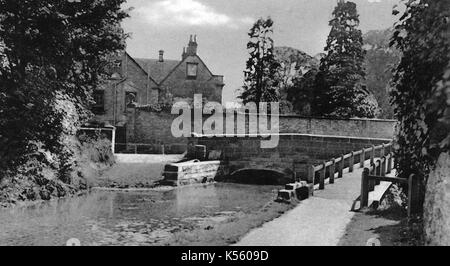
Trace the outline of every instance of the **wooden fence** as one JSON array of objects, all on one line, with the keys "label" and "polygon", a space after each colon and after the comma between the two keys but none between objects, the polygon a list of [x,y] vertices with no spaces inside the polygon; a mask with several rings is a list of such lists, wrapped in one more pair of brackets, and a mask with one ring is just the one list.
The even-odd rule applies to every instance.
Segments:
[{"label": "wooden fence", "polygon": [[379,184],[381,181],[385,181],[398,184],[402,184],[407,185],[408,189],[408,199],[407,203],[408,217],[412,217],[412,215],[417,214],[420,208],[418,196],[419,194],[418,190],[419,186],[417,182],[418,182],[418,178],[414,175],[410,175],[408,179],[404,178],[392,177],[387,177],[386,174],[388,174],[392,171],[393,158],[392,154],[388,154],[377,160],[368,167],[364,168],[362,175],[361,186],[360,207],[363,208],[368,206],[369,196],[369,192],[374,190],[375,186]]},{"label": "wooden fence", "polygon": [[349,172],[353,172],[356,160],[360,168],[363,168],[366,160],[370,159],[370,164],[374,163],[376,156],[383,157],[387,153],[391,153],[392,149],[392,143],[388,143],[377,146],[373,146],[369,148],[366,148],[343,155],[338,158],[334,158],[321,164],[316,166],[312,165],[309,167],[307,181],[314,184],[317,174],[319,177],[319,189],[325,189],[325,179],[328,172],[329,178],[329,183],[334,184],[336,172],[339,178],[343,177],[343,170],[347,167],[349,168]]},{"label": "wooden fence", "polygon": [[133,154],[163,154],[161,155],[168,154],[180,154],[184,153],[187,149],[187,145],[181,144],[157,144],[135,143],[115,143],[115,149],[116,153]]}]

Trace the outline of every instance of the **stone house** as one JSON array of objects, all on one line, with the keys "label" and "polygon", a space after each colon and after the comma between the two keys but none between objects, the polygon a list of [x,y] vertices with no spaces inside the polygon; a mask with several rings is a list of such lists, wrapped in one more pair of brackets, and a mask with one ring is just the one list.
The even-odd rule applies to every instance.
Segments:
[{"label": "stone house", "polygon": [[[181,60],[168,60],[164,58],[164,51],[160,50],[158,59],[133,58],[126,52],[119,58],[112,60],[108,66],[108,71],[111,76],[107,83],[95,90],[93,96],[95,103],[91,108],[96,116],[94,120],[116,126],[116,143],[123,143],[136,142],[135,137],[136,133],[143,134],[136,126],[136,112],[140,112],[139,108],[147,106],[157,106],[167,94],[175,101],[182,99],[192,99],[195,93],[201,93],[207,101],[215,101],[221,103],[224,84],[222,76],[213,74],[197,53],[198,44],[196,36],[191,35],[187,48],[183,48]],[[158,127],[170,127],[172,121],[167,121],[167,126],[157,122]],[[146,141],[153,136],[145,136]],[[148,124],[152,124],[152,121],[144,121]]]}]

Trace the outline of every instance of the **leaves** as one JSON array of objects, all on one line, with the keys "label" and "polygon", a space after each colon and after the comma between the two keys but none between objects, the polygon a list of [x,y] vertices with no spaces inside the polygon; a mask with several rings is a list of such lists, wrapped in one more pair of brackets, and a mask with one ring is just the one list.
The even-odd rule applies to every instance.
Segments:
[{"label": "leaves", "polygon": [[397,140],[399,146],[396,150],[397,167],[400,176],[407,177],[411,174],[415,174],[421,178],[423,194],[429,172],[435,165],[440,154],[449,151],[448,141],[450,136],[450,109],[448,89],[450,82],[447,74],[450,69],[450,43],[449,28],[450,6],[447,0],[432,0],[410,1],[404,0],[406,10],[395,27],[395,31],[391,40],[391,45],[396,47],[402,52],[403,56],[393,75],[392,103],[395,107],[395,113],[400,122]]},{"label": "leaves", "polygon": [[272,38],[270,36],[273,32],[273,20],[269,17],[266,19],[260,18],[255,23],[248,33],[250,40],[247,45],[250,57],[247,61],[246,65],[244,86],[239,97],[245,104],[249,102],[255,102],[258,106],[260,102],[269,102],[278,101],[279,97],[278,92],[278,86],[280,81],[277,72],[281,65],[276,60],[274,54],[274,47]]},{"label": "leaves", "polygon": [[327,40],[327,44],[325,48],[326,56],[321,60],[315,83],[315,94],[313,102],[313,114],[320,116],[331,116],[345,118],[353,117],[357,116],[362,117],[374,117],[378,108],[376,101],[370,100],[363,100],[364,97],[371,97],[367,90],[361,90],[361,83],[365,77],[365,72],[363,66],[365,53],[362,47],[363,45],[362,32],[358,29],[359,23],[359,16],[356,9],[356,4],[352,2],[339,1],[337,6],[333,12],[333,17],[329,23],[331,30]]},{"label": "leaves", "polygon": [[102,84],[105,73],[101,67],[108,57],[124,49],[126,36],[119,23],[128,15],[119,8],[125,0],[67,1],[41,0],[1,0],[0,5],[0,49],[0,82],[0,136],[8,141],[1,141],[3,158],[0,163],[0,171],[21,164],[26,156],[30,142],[41,143],[48,151],[60,155],[61,165],[71,165],[73,149],[65,140],[74,133],[79,126],[90,117],[89,107],[92,89]]}]

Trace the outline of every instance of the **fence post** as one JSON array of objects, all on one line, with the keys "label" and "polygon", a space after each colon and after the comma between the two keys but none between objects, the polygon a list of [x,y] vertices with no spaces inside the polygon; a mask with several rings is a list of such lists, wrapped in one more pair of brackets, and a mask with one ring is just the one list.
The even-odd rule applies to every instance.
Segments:
[{"label": "fence post", "polygon": [[344,161],[344,155],[341,155],[341,159],[339,168],[339,172],[338,177],[341,178],[343,177],[343,170],[345,166]]},{"label": "fence post", "polygon": [[360,168],[364,168],[365,156],[365,149],[363,148],[361,153],[360,156]]},{"label": "fence post", "polygon": [[385,145],[383,142],[382,147],[380,153],[380,157],[383,157],[385,154]]},{"label": "fence post", "polygon": [[388,155],[387,168],[387,172],[389,175],[392,171],[392,154],[390,154]]},{"label": "fence post", "polygon": [[321,190],[325,189],[325,182],[326,166],[326,162],[323,163],[323,167],[320,171],[320,172],[319,189]]},{"label": "fence post", "polygon": [[368,168],[364,168],[362,175],[361,186],[360,205],[360,209],[361,209],[368,206],[368,198],[369,194],[368,183],[369,170]]},{"label": "fence post", "polygon": [[335,160],[333,157],[331,160],[332,163],[329,169],[330,169],[330,173],[329,182],[331,184],[333,184],[335,180],[335,164],[336,166]]},{"label": "fence post", "polygon": [[165,153],[165,146],[163,145],[161,145],[162,155],[166,154]]},{"label": "fence post", "polygon": [[386,158],[387,160],[386,156],[383,156],[383,157],[381,161],[381,176],[385,176],[386,174]]},{"label": "fence post", "polygon": [[[370,179],[369,181],[368,179],[368,191],[373,191],[375,187],[375,181],[374,179]],[[372,166],[372,170],[373,169],[371,173],[369,174],[375,176],[378,174],[376,174],[376,170],[377,168],[375,162]]]},{"label": "fence post", "polygon": [[416,175],[412,174],[409,176],[408,183],[408,218],[413,218],[411,217],[419,213],[420,208],[419,203],[419,181]]},{"label": "fence post", "polygon": [[315,173],[314,165],[310,165],[308,169],[308,175],[307,182],[314,185]]},{"label": "fence post", "polygon": [[354,152],[351,152],[351,155],[349,159],[349,171],[350,173],[353,172],[354,166]]},{"label": "fence post", "polygon": [[370,158],[370,163],[372,164],[374,163],[375,155],[375,147],[373,144],[372,147]]}]

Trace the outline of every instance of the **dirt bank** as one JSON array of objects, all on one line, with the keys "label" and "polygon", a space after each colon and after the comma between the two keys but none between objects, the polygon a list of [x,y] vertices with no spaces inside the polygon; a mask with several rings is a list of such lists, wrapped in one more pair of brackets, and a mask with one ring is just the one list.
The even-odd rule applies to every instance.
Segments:
[{"label": "dirt bank", "polygon": [[388,194],[382,202],[377,210],[367,209],[356,213],[353,217],[351,221],[347,226],[345,234],[340,240],[338,245],[343,246],[366,246],[369,239],[378,239],[381,246],[414,246],[421,245],[421,241],[420,223],[408,223],[406,216],[406,211],[403,205],[405,195],[394,185],[388,193]]},{"label": "dirt bank", "polygon": [[162,172],[165,165],[169,163],[180,161],[185,156],[181,155],[130,155],[124,154],[122,155],[116,155],[116,164],[112,167],[101,171],[99,175],[89,180],[89,186],[94,187],[121,188],[151,188],[155,186],[156,182],[162,179]]}]

